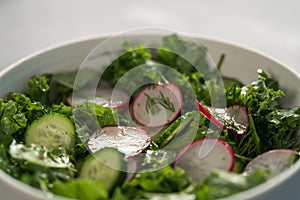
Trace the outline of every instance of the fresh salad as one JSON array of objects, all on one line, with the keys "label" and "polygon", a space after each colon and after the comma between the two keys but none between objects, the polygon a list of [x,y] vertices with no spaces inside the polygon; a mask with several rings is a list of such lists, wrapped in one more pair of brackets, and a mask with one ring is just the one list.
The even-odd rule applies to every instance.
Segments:
[{"label": "fresh salad", "polygon": [[[261,69],[257,70],[257,81],[246,85],[240,80],[224,76],[219,80],[212,75],[220,71],[225,55],[221,55],[217,69],[210,69],[208,62],[204,58],[205,48],[186,42],[176,35],[164,36],[160,49],[148,49],[141,44],[131,46],[127,43],[121,44],[123,54],[111,63],[101,75],[101,82],[95,92],[96,97],[92,99],[74,97],[74,93],[90,89],[88,84],[100,74],[83,68],[84,78],[75,84],[77,71],[72,71],[53,74],[40,74],[32,76],[28,81],[28,91],[24,93],[10,93],[6,98],[0,99],[0,168],[8,174],[24,183],[40,189],[51,199],[53,194],[76,199],[109,199],[120,200],[143,199],[216,199],[229,196],[256,186],[277,175],[292,165],[299,157],[299,148],[300,107],[286,109],[281,107],[278,100],[284,96],[284,91],[279,89],[280,84]],[[136,76],[125,76],[126,73],[140,65],[144,67]],[[194,60],[192,64],[183,58],[185,54]],[[172,71],[164,71],[162,65],[172,67]],[[181,55],[173,53],[173,49],[180,49]],[[214,92],[223,95],[225,101],[221,100]],[[178,72],[182,78],[175,78]],[[200,66],[197,71],[193,64]],[[117,83],[122,79],[122,84]]]}]

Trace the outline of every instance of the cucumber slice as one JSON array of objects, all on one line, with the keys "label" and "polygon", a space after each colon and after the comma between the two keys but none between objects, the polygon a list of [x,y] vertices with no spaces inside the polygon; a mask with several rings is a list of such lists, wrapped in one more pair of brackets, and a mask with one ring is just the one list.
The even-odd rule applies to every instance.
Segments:
[{"label": "cucumber slice", "polygon": [[[195,117],[193,112],[189,112],[179,117],[163,131],[159,137],[154,141],[152,141],[156,144],[154,148],[155,150],[156,148],[160,149],[164,147],[180,132],[190,124],[190,123],[194,118]],[[190,143],[192,141],[191,139]]]},{"label": "cucumber slice", "polygon": [[25,135],[25,145],[36,144],[41,145],[51,151],[56,148],[61,147],[68,149],[75,145],[75,129],[71,121],[65,116],[61,114],[57,113],[51,113],[45,115],[41,118],[34,121],[27,129]]},{"label": "cucumber slice", "polygon": [[124,172],[128,166],[124,160],[125,155],[114,148],[107,147],[101,149],[95,153],[88,156],[81,166],[80,171],[79,178],[82,179],[96,181],[103,181],[107,190],[110,191],[118,185],[121,185],[126,179],[126,173]]}]

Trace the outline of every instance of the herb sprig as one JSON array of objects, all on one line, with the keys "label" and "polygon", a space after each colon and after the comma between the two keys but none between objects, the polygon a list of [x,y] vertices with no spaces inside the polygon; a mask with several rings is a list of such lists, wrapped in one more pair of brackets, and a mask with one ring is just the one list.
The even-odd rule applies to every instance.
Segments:
[{"label": "herb sprig", "polygon": [[161,110],[159,106],[160,105],[164,107],[166,109],[172,111],[170,112],[175,112],[175,107],[173,103],[172,103],[168,97],[164,96],[162,92],[158,92],[160,93],[160,96],[158,97],[151,97],[147,94],[146,93],[144,94],[147,98],[146,104],[145,106],[147,113],[152,113],[150,114],[154,115],[158,114]]}]

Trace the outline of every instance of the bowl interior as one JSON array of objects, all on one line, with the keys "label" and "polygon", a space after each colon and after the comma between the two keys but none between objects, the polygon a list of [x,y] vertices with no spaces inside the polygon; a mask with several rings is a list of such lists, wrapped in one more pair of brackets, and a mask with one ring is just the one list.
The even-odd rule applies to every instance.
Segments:
[{"label": "bowl interior", "polygon": [[[225,52],[226,56],[222,69],[222,74],[239,79],[244,83],[249,83],[257,79],[257,74],[256,70],[259,68],[263,69],[275,79],[279,81],[280,88],[287,94],[281,101],[283,107],[288,107],[300,105],[300,95],[298,86],[300,82],[299,76],[282,64],[263,55],[241,47],[218,41],[196,37],[195,40],[207,47],[212,58],[216,63],[221,54]],[[33,74],[52,73],[65,71],[78,68],[84,59],[95,46],[105,39],[105,37],[100,38],[94,38],[71,43],[48,49],[28,57],[12,65],[0,72],[0,96],[4,97],[10,92],[21,92],[27,89],[27,81]],[[295,165],[270,181],[257,187],[238,194],[230,198],[242,199],[251,197],[260,198],[269,193],[279,189],[281,185],[296,173],[300,167],[300,163],[298,161]],[[26,186],[18,181],[5,174],[0,171],[0,190],[2,195],[9,190],[24,196],[21,197],[31,199],[41,199],[45,198],[44,194],[37,190]],[[163,36],[155,35],[134,35],[136,41],[145,41],[143,40],[156,41]]]}]

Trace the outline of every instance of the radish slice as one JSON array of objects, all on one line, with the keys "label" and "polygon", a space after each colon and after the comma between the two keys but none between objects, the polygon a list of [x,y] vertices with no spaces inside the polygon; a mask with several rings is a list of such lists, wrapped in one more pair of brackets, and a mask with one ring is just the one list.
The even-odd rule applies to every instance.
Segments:
[{"label": "radish slice", "polygon": [[226,108],[215,108],[203,105],[203,104],[197,101],[195,101],[195,105],[198,110],[204,114],[204,116],[210,120],[218,126],[224,130],[228,130],[229,132],[230,133],[239,135],[244,134],[247,130],[249,126],[249,118],[248,113],[244,107],[240,105],[236,105]]},{"label": "radish slice", "polygon": [[216,169],[221,169],[225,170],[232,171],[235,162],[234,153],[230,145],[225,142],[221,140],[210,138],[203,139],[197,140],[181,149],[179,153],[176,155],[176,159],[174,167],[178,167],[182,168],[186,171],[186,175],[194,181],[200,185],[206,177],[209,176],[212,171]]},{"label": "radish slice", "polygon": [[138,167],[136,159],[133,157],[128,157],[127,160],[127,176],[125,182],[126,183],[130,182],[133,179],[137,172]]},{"label": "radish slice", "polygon": [[[93,100],[91,101],[101,106],[115,109],[122,110],[128,106],[129,104],[130,97],[127,93],[122,90],[116,88],[106,87],[100,87],[102,88],[97,88],[95,96],[95,98],[90,100]],[[72,95],[69,95],[66,99],[66,104],[68,105],[72,105]],[[76,103],[84,102],[87,99],[81,98],[80,99],[76,99]]]},{"label": "radish slice", "polygon": [[72,95],[68,95],[66,98],[65,102],[67,106],[71,106],[72,104]]},{"label": "radish slice", "polygon": [[93,135],[88,139],[87,145],[91,152],[95,152],[102,148],[107,147],[113,147],[118,149],[118,150],[126,155],[126,157],[131,157],[138,154],[150,144],[151,139],[145,129],[135,127],[115,126],[107,126],[95,131]]},{"label": "radish slice", "polygon": [[289,167],[294,163],[296,157],[296,153],[294,150],[288,149],[277,149],[275,150],[271,150],[262,154],[259,155],[249,162],[246,166],[244,172],[249,172],[254,170],[258,168],[267,169],[271,170],[271,175],[273,176],[277,175]]},{"label": "radish slice", "polygon": [[182,95],[180,89],[176,85],[172,84],[165,84],[161,85],[152,85],[145,88],[140,92],[138,94],[135,98],[132,105],[132,110],[133,118],[139,123],[147,127],[159,127],[171,123],[178,115],[180,113],[183,102]]}]

